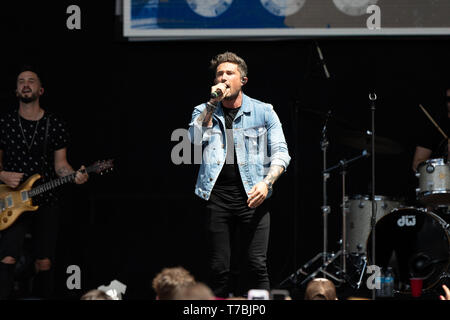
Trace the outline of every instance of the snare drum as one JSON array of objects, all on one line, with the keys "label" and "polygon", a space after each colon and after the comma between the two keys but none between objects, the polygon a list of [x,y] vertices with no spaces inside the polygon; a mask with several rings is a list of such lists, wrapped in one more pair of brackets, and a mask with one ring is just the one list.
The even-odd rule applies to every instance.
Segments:
[{"label": "snare drum", "polygon": [[419,179],[419,187],[416,189],[417,199],[427,205],[433,206],[450,204],[450,164],[443,159],[430,159],[419,164],[416,175]]},{"label": "snare drum", "polygon": [[[346,206],[347,245],[347,251],[351,253],[366,253],[366,244],[367,238],[371,230],[372,202],[369,196],[365,195],[355,195],[351,197]],[[380,196],[375,196],[376,209],[376,221],[378,221],[394,209],[402,205],[402,201],[390,197],[378,195]]]},{"label": "snare drum", "polygon": [[[395,209],[377,222],[375,232],[376,239],[375,252],[375,264],[385,270],[389,265],[393,268],[395,275],[395,289],[402,293],[410,293],[410,278],[423,278],[423,290],[433,289],[439,282],[442,276],[448,272],[450,260],[450,245],[449,224],[435,214],[422,208],[405,207]],[[371,235],[369,235],[367,242],[369,264],[374,264],[370,261],[372,258]]]}]

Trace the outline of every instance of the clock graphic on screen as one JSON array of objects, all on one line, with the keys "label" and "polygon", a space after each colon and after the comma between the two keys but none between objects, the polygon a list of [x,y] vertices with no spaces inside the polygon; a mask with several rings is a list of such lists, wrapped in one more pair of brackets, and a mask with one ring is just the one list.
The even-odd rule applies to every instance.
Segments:
[{"label": "clock graphic on screen", "polygon": [[303,6],[304,5],[306,0],[260,0],[263,7],[271,13],[277,16],[288,16],[294,14],[300,10]]},{"label": "clock graphic on screen", "polygon": [[220,16],[223,13],[229,8],[233,1],[234,0],[186,0],[190,8],[197,14],[203,17],[211,18]]},{"label": "clock graphic on screen", "polygon": [[333,2],[338,9],[342,12],[348,15],[353,16],[360,16],[366,14],[367,14],[367,7],[371,5],[376,4],[378,0],[333,0]]}]

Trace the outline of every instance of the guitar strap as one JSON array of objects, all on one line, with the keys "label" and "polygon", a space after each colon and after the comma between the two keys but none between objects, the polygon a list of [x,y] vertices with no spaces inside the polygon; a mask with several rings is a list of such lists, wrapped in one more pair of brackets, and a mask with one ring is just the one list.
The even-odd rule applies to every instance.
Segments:
[{"label": "guitar strap", "polygon": [[46,126],[45,133],[43,152],[44,152],[44,158],[48,157],[47,156],[47,152],[48,138],[48,132],[49,128],[50,116],[47,114]]},{"label": "guitar strap", "polygon": [[47,152],[48,146],[48,134],[49,128],[50,116],[47,112],[46,126],[45,131],[44,143],[43,148],[43,152],[40,163],[41,167],[41,172],[43,172],[45,171],[44,166],[45,168],[45,160],[49,159],[48,158]]},{"label": "guitar strap", "polygon": [[[50,116],[48,112],[46,112],[47,119],[46,120],[46,124],[44,141],[43,150],[42,148],[43,153],[41,157],[40,158],[40,164],[41,172],[42,174],[45,170],[45,160],[49,159],[48,158],[47,152],[48,146],[48,136],[50,120]],[[43,183],[45,179],[43,178],[39,180],[40,181],[36,184],[39,184]]]}]

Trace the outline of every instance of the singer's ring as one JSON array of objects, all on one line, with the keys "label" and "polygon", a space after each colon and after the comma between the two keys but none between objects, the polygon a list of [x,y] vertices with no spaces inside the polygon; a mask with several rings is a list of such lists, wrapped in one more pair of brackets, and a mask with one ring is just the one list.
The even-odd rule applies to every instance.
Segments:
[{"label": "singer's ring", "polygon": [[369,94],[369,98],[372,102],[373,101],[377,100],[377,97],[375,93],[373,93],[373,97],[372,98],[372,93]]}]

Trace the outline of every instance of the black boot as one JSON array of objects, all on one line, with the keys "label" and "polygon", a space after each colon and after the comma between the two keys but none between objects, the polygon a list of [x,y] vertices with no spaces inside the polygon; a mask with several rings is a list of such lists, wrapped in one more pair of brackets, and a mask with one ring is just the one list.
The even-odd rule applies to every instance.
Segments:
[{"label": "black boot", "polygon": [[11,299],[12,291],[13,293],[14,281],[14,276],[15,264],[6,264],[2,262],[0,262],[0,300],[4,300]]},{"label": "black boot", "polygon": [[54,287],[54,276],[53,267],[48,270],[44,271],[39,271],[34,277],[32,285],[32,293],[33,297],[40,299],[54,299],[53,293]]}]

